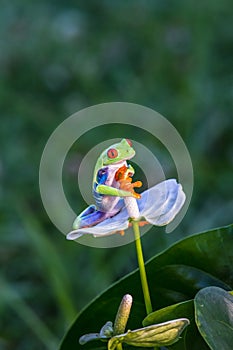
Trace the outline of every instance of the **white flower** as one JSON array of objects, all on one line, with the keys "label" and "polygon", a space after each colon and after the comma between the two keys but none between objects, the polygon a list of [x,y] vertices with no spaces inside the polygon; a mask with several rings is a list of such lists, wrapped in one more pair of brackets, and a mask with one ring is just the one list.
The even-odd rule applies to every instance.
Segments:
[{"label": "white flower", "polygon": [[160,226],[166,225],[172,221],[182,208],[186,197],[181,185],[174,179],[170,179],[162,182],[143,192],[140,199],[136,199],[132,197],[128,197],[125,199],[125,207],[112,217],[106,219],[94,226],[84,228],[80,228],[72,231],[67,234],[67,240],[73,240],[77,239],[83,235],[90,234],[96,237],[101,237],[111,235],[119,231],[124,231],[129,227],[131,218],[144,220],[153,225]]}]

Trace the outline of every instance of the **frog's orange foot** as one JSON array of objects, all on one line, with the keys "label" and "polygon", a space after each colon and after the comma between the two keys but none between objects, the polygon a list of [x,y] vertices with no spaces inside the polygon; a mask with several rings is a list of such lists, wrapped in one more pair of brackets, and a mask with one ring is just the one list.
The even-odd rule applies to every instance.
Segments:
[{"label": "frog's orange foot", "polygon": [[148,222],[144,220],[145,221],[140,221],[139,224],[140,227],[142,227],[150,223]]},{"label": "frog's orange foot", "polygon": [[[148,222],[144,220],[145,221],[139,221],[138,224],[141,228],[142,227],[150,223]],[[121,230],[114,232],[117,233],[121,235],[122,236],[126,235],[125,234],[125,231],[124,230]],[[132,223],[130,221],[129,226],[130,227],[132,227]]]},{"label": "frog's orange foot", "polygon": [[131,191],[129,192],[133,191],[133,184],[130,184],[132,183],[128,181],[124,179],[125,180],[119,180],[120,185],[120,189],[122,190]]},{"label": "frog's orange foot", "polygon": [[119,180],[120,185],[120,189],[123,190],[125,190],[131,192],[134,197],[136,198],[140,198],[140,195],[138,194],[134,191],[134,187],[140,187],[142,186],[142,182],[140,181],[136,181],[135,183],[131,183],[132,179],[130,179],[130,181],[127,179],[121,179],[123,180]]},{"label": "frog's orange foot", "polygon": [[133,173],[127,170],[129,170],[125,165],[118,169],[118,170],[115,175],[115,180],[119,182],[121,191],[122,190],[124,190],[132,193],[132,196],[137,199],[139,199],[141,198],[140,194],[136,193],[134,190],[135,187],[138,187],[137,188],[142,186],[142,182],[141,181],[137,181],[133,183],[132,182],[132,177]]},{"label": "frog's orange foot", "polygon": [[134,198],[138,199],[142,198],[140,197],[142,196],[134,191],[134,187],[140,187],[142,186],[142,182],[141,181],[137,181],[131,184],[131,191],[133,195]]},{"label": "frog's orange foot", "polygon": [[132,190],[133,197],[137,199],[140,199],[141,197],[141,195],[133,191]]},{"label": "frog's orange foot", "polygon": [[[150,223],[148,222],[144,220],[145,221],[139,221],[138,224],[141,228],[142,227]],[[129,224],[130,228],[132,225],[131,221]]]},{"label": "frog's orange foot", "polygon": [[133,187],[141,187],[142,186],[142,182],[141,181],[137,181],[133,183],[132,182]]}]

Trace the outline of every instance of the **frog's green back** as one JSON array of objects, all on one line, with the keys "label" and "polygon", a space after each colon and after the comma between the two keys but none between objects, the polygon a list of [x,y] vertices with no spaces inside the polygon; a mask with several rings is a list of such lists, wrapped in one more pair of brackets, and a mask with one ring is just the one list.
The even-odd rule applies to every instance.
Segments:
[{"label": "frog's green back", "polygon": [[93,184],[96,180],[96,177],[98,170],[102,168],[103,167],[103,163],[102,152],[101,154],[97,160],[94,170],[93,177]]}]

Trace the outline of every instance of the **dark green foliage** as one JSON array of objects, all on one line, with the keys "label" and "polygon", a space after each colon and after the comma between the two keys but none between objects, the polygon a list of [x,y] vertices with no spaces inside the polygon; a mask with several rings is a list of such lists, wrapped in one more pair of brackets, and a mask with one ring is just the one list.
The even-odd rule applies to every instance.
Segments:
[{"label": "dark green foliage", "polygon": [[[208,349],[204,341],[199,334],[194,321],[194,312],[193,299],[198,291],[203,288],[211,286],[217,286],[227,290],[233,289],[233,226],[219,229],[198,234],[185,239],[175,244],[167,250],[151,259],[146,265],[153,306],[159,311],[151,314],[144,320],[143,325],[146,326],[156,323],[166,322],[172,319],[184,317],[189,319],[191,323],[191,327],[187,329],[187,336],[182,338],[178,345],[172,345],[171,349],[180,349],[180,346],[194,350],[200,349]],[[103,293],[83,310],[69,330],[64,339],[61,346],[61,350],[84,349],[97,349],[101,348],[102,344],[98,342],[94,343],[88,343],[83,346],[76,345],[79,337],[86,333],[98,331],[105,322],[114,320],[117,309],[122,296],[127,293],[132,294],[134,301],[131,314],[127,328],[132,330],[141,327],[142,322],[145,317],[145,309],[143,303],[143,297],[141,292],[138,269],[116,283]],[[183,302],[181,304],[168,306],[179,302]]]},{"label": "dark green foliage", "polygon": [[233,334],[233,296],[225,291],[219,288],[215,287],[208,287],[198,292],[195,298],[195,310],[196,322],[199,330],[201,334],[205,340],[212,350],[217,350],[221,348],[225,350],[232,350]]}]

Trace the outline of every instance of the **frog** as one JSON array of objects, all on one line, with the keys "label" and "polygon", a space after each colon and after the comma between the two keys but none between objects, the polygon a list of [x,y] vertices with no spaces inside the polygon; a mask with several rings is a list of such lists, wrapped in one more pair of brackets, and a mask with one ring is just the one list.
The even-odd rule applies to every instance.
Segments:
[{"label": "frog", "polygon": [[141,181],[132,182],[132,178],[135,172],[133,167],[126,162],[135,156],[135,151],[132,144],[132,141],[128,139],[122,139],[121,141],[110,146],[102,152],[97,161],[94,170],[92,187],[92,191],[95,202],[95,204],[91,205],[78,215],[74,221],[73,228],[75,230],[82,228],[90,227],[94,226],[108,218],[111,218],[121,211],[125,207],[124,198],[129,197],[140,198],[140,194],[134,191],[134,187],[141,187],[142,185]]}]

